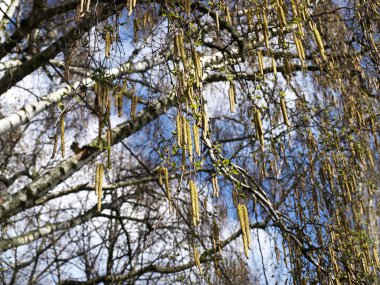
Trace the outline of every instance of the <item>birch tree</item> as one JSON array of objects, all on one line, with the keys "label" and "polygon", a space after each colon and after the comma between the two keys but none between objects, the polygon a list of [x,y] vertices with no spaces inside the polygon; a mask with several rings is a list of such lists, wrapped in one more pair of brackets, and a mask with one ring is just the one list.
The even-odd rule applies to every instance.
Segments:
[{"label": "birch tree", "polygon": [[341,1],[315,0],[216,0],[208,1],[98,0],[46,1],[7,0],[0,3],[0,190],[0,281],[5,284],[373,284],[379,283],[378,195],[379,181],[379,7],[379,0]]}]

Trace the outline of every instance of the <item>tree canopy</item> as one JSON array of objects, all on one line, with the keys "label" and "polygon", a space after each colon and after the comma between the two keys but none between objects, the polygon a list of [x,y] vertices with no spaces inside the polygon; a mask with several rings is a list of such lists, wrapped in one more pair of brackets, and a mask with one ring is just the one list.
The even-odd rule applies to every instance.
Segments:
[{"label": "tree canopy", "polygon": [[0,3],[0,281],[5,284],[348,284],[376,284],[380,282],[379,237],[379,154],[380,2],[376,0],[212,0],[208,1],[170,0],[5,0]]}]

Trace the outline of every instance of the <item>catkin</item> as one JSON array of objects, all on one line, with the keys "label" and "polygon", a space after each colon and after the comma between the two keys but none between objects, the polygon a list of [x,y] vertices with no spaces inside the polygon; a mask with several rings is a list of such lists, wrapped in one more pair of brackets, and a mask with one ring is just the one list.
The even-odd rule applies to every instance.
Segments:
[{"label": "catkin", "polygon": [[79,11],[80,13],[84,12],[84,0],[81,0],[80,4],[79,5]]},{"label": "catkin", "polygon": [[199,54],[198,53],[195,48],[192,50],[193,64],[194,62],[195,74],[196,84],[198,87],[201,86],[202,78],[203,77],[202,72],[202,66]]},{"label": "catkin", "polygon": [[136,113],[138,98],[136,95],[133,95],[131,99],[131,108],[130,115],[132,119],[135,119],[136,117]]},{"label": "catkin", "polygon": [[209,129],[209,119],[207,114],[204,110],[201,115],[202,115],[202,124],[203,134],[201,134],[205,137],[208,137]]},{"label": "catkin", "polygon": [[201,155],[200,150],[199,133],[199,129],[197,125],[195,123],[193,126],[193,133],[194,139],[195,151],[198,156],[200,156]]},{"label": "catkin", "polygon": [[194,259],[195,263],[201,275],[202,275],[202,270],[200,260],[199,258],[199,254],[193,242],[192,244]]},{"label": "catkin", "polygon": [[260,14],[260,20],[262,23],[264,39],[266,46],[269,50],[269,41],[268,22],[266,14],[266,10],[265,12],[264,10],[262,14]]},{"label": "catkin", "polygon": [[102,195],[102,190],[103,178],[104,168],[102,163],[98,163],[100,164],[97,164],[95,178],[95,189],[98,200],[98,206],[97,208],[100,213],[101,209]]},{"label": "catkin", "polygon": [[321,54],[323,59],[326,60],[325,52],[323,43],[319,32],[315,24],[313,23],[310,24],[314,34],[315,40],[317,44],[319,50]]},{"label": "catkin", "polygon": [[226,22],[229,24],[233,23],[232,22],[229,10],[229,8],[226,4],[224,7],[224,11],[226,15]]},{"label": "catkin", "polygon": [[273,72],[276,77],[277,74],[277,66],[276,61],[274,55],[272,57],[272,66]]},{"label": "catkin", "polygon": [[302,42],[301,41],[298,37],[294,31],[294,39],[298,55],[302,63],[303,64],[304,64],[305,56],[305,55]]},{"label": "catkin", "polygon": [[232,84],[231,82],[228,90],[229,97],[230,109],[231,113],[234,113],[235,111],[236,103],[237,103],[235,90],[233,82]]},{"label": "catkin", "polygon": [[279,16],[280,20],[281,28],[286,28],[287,26],[287,24],[284,12],[282,7],[279,2],[278,0],[277,2],[277,9]]},{"label": "catkin", "polygon": [[190,16],[191,8],[191,0],[185,0],[185,9],[186,13]]},{"label": "catkin", "polygon": [[164,184],[167,197],[168,200],[171,205],[172,202],[172,198],[169,183],[169,172],[167,168],[165,167],[161,167],[160,172],[160,183],[161,185]]},{"label": "catkin", "polygon": [[65,157],[65,123],[64,121],[65,113],[63,112],[60,117],[60,121],[61,137],[61,153],[62,157]]},{"label": "catkin", "polygon": [[186,134],[187,142],[187,147],[190,159],[192,159],[193,153],[193,149],[191,148],[193,148],[191,132],[191,128],[190,124],[186,119],[186,132],[187,136]]},{"label": "catkin", "polygon": [[218,184],[217,175],[218,174],[214,173],[211,178],[212,181],[213,195],[214,198],[219,198],[219,192],[220,192]]},{"label": "catkin", "polygon": [[258,60],[260,72],[261,75],[264,76],[264,67],[263,60],[263,56],[261,51],[259,51],[257,52],[258,58]]},{"label": "catkin", "polygon": [[281,110],[284,122],[286,125],[286,126],[290,127],[290,125],[288,119],[288,115],[287,113],[285,100],[284,96],[281,95],[280,100]]},{"label": "catkin", "polygon": [[176,57],[180,58],[181,56],[181,49],[179,37],[179,34],[176,34],[175,37],[175,43],[174,47],[175,49],[175,53]]},{"label": "catkin", "polygon": [[189,185],[190,189],[190,193],[192,209],[193,224],[196,228],[197,225],[200,221],[199,207],[198,200],[198,194],[196,186],[193,180],[190,180]]},{"label": "catkin", "polygon": [[184,65],[186,65],[186,55],[184,41],[184,37],[182,32],[179,37],[180,51],[181,56],[183,64]]},{"label": "catkin", "polygon": [[131,16],[133,12],[133,0],[129,0],[128,15],[129,16]]},{"label": "catkin", "polygon": [[257,135],[259,139],[262,149],[263,151],[264,147],[264,135],[262,126],[261,115],[260,109],[257,109],[255,112],[255,122]]},{"label": "catkin", "polygon": [[249,217],[247,207],[244,205],[242,205],[242,206],[245,222],[246,231],[245,229],[246,235],[247,242],[248,248],[249,249],[251,249],[250,231],[249,221]]},{"label": "catkin", "polygon": [[105,37],[105,57],[108,58],[109,58],[110,54],[111,42],[111,35],[109,31],[107,31]]},{"label": "catkin", "polygon": [[182,147],[183,144],[182,139],[182,127],[183,129],[182,123],[182,119],[180,115],[177,115],[176,118],[176,125],[177,139],[177,143],[179,147]]},{"label": "catkin", "polygon": [[[237,205],[238,217],[240,222],[242,233],[242,238],[244,247],[244,251],[247,258],[249,258],[249,245],[248,241],[249,237],[248,236],[246,223],[245,210],[245,205],[239,204]],[[249,228],[249,225],[248,226]]]},{"label": "catkin", "polygon": [[219,20],[219,16],[217,12],[215,15],[215,17],[216,27],[218,31],[220,29]]}]

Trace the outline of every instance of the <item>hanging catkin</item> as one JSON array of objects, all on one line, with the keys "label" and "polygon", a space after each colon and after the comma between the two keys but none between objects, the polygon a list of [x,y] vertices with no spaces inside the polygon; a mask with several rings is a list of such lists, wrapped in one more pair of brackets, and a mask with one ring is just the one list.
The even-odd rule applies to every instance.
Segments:
[{"label": "hanging catkin", "polygon": [[193,156],[193,146],[192,142],[191,127],[190,123],[186,119],[186,128],[187,148],[190,160]]},{"label": "hanging catkin", "polygon": [[136,117],[136,113],[138,98],[136,95],[133,95],[131,101],[131,108],[130,115],[132,119],[135,119]]},{"label": "hanging catkin", "polygon": [[201,276],[202,274],[202,270],[200,261],[199,256],[199,254],[196,248],[194,243],[192,243],[192,246],[194,258],[195,263],[200,273]]},{"label": "hanging catkin", "polygon": [[289,119],[288,121],[288,116],[287,112],[286,107],[285,99],[283,95],[280,95],[280,102],[281,110],[284,122],[288,128],[289,126],[290,128]]},{"label": "hanging catkin", "polygon": [[172,204],[172,198],[169,183],[169,173],[167,168],[165,167],[161,167],[160,170],[160,176],[159,180],[161,185],[164,184],[167,198],[170,204]]},{"label": "hanging catkin", "polygon": [[193,126],[193,133],[194,139],[195,151],[198,156],[202,155],[200,154],[200,150],[199,133],[199,129],[197,125],[195,123]]},{"label": "hanging catkin", "polygon": [[229,86],[228,93],[229,97],[230,109],[231,113],[234,113],[236,108],[235,109],[237,101],[236,98],[235,87],[233,82],[231,82]]},{"label": "hanging catkin", "polygon": [[198,194],[196,186],[193,180],[190,180],[189,185],[190,189],[190,193],[192,210],[193,226],[194,224],[195,228],[200,221],[199,207],[198,200]]},{"label": "hanging catkin", "polygon": [[[244,247],[244,251],[247,258],[249,258],[250,239],[249,234],[249,227],[247,210],[245,205],[239,204],[237,205],[238,217],[240,222],[242,233],[242,238]],[[248,226],[247,224],[248,222]]]},{"label": "hanging catkin", "polygon": [[201,114],[202,118],[202,127],[203,131],[202,135],[205,137],[208,137],[209,131],[209,118],[206,112],[204,111],[203,110]]},{"label": "hanging catkin", "polygon": [[61,153],[62,157],[65,157],[65,123],[64,119],[65,115],[65,111],[64,113],[63,111],[60,117],[60,121],[61,137]]},{"label": "hanging catkin", "polygon": [[108,31],[106,31],[105,38],[105,57],[108,58],[109,58],[110,54],[111,46],[111,33]]},{"label": "hanging catkin", "polygon": [[212,180],[213,196],[215,198],[219,198],[219,192],[220,192],[218,184],[217,174],[215,173],[213,174],[212,175],[211,180]]},{"label": "hanging catkin", "polygon": [[179,147],[182,147],[183,144],[182,139],[182,127],[183,129],[182,123],[182,119],[180,115],[177,115],[176,118],[176,127],[177,139],[177,143]]},{"label": "hanging catkin", "polygon": [[255,113],[255,117],[254,121],[255,121],[256,132],[259,139],[261,146],[263,152],[264,150],[264,135],[262,126],[261,115],[260,109],[256,109]]},{"label": "hanging catkin", "polygon": [[315,39],[316,42],[319,50],[323,59],[326,60],[326,57],[324,47],[322,40],[322,39],[316,25],[314,23],[310,22],[310,26],[313,31]]},{"label": "hanging catkin", "polygon": [[261,76],[264,76],[264,67],[263,60],[263,56],[261,51],[259,51],[257,52],[258,58],[259,68]]},{"label": "hanging catkin", "polygon": [[95,178],[95,189],[98,200],[97,208],[100,213],[101,210],[102,194],[103,178],[104,168],[102,163],[98,163],[96,167]]}]

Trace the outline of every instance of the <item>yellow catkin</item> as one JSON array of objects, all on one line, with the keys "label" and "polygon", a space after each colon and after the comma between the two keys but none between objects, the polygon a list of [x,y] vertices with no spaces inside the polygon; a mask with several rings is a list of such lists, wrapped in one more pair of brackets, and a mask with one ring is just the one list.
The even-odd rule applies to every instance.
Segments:
[{"label": "yellow catkin", "polygon": [[182,123],[182,119],[180,115],[177,115],[176,118],[176,125],[177,139],[177,143],[179,147],[182,147],[183,144],[182,139],[182,127],[183,129]]},{"label": "yellow catkin", "polygon": [[301,60],[302,64],[304,64],[305,56],[302,42],[301,41],[298,37],[294,31],[294,40],[296,47],[299,59]]},{"label": "yellow catkin", "polygon": [[110,54],[111,44],[111,35],[109,31],[107,31],[105,37],[105,57],[108,58],[109,58]]},{"label": "yellow catkin", "polygon": [[279,2],[278,0],[277,2],[277,9],[279,16],[280,20],[281,28],[286,28],[287,26],[286,18],[282,7],[280,3]]},{"label": "yellow catkin", "polygon": [[251,248],[250,231],[249,218],[247,207],[244,205],[242,205],[242,206],[245,222],[246,231],[245,229],[246,235],[247,242],[248,248],[248,249],[252,249]]},{"label": "yellow catkin", "polygon": [[191,0],[186,0],[185,3],[185,9],[186,13],[190,16],[191,8]]},{"label": "yellow catkin", "polygon": [[234,85],[235,84],[231,83],[230,84],[228,91],[230,107],[230,110],[233,114],[235,111],[236,103],[237,103],[235,90]]},{"label": "yellow catkin", "polygon": [[221,29],[220,28],[219,21],[219,16],[217,12],[215,15],[215,21],[217,30]]},{"label": "yellow catkin", "polygon": [[229,24],[233,23],[232,22],[229,10],[229,8],[226,4],[224,7],[224,11],[226,16],[226,22]]},{"label": "yellow catkin", "polygon": [[183,64],[186,65],[186,55],[184,41],[184,37],[182,33],[181,33],[179,37],[180,51],[181,56]]},{"label": "yellow catkin", "polygon": [[167,168],[165,167],[161,167],[160,172],[160,183],[161,185],[164,184],[167,197],[168,200],[170,204],[172,203],[172,199],[171,192],[169,184],[169,172]]},{"label": "yellow catkin", "polygon": [[79,11],[80,13],[84,12],[84,0],[81,0],[80,4],[79,5]]},{"label": "yellow catkin", "polygon": [[277,73],[277,65],[274,55],[272,57],[272,67],[273,73],[276,77]]},{"label": "yellow catkin", "polygon": [[370,149],[368,147],[365,149],[368,157],[369,163],[373,171],[374,169],[375,171],[375,165],[373,157]]},{"label": "yellow catkin", "polygon": [[133,12],[133,0],[129,0],[128,15],[129,16],[131,16]]},{"label": "yellow catkin", "polygon": [[319,32],[315,24],[313,23],[310,24],[314,34],[315,40],[317,44],[319,50],[321,54],[323,59],[326,60],[325,52],[323,43]]},{"label": "yellow catkin", "polygon": [[263,56],[261,51],[258,51],[258,58],[260,73],[263,77],[264,74],[264,67],[263,60]]},{"label": "yellow catkin", "polygon": [[199,207],[198,200],[198,194],[196,186],[193,180],[190,180],[189,185],[190,189],[191,203],[192,207],[192,211],[193,225],[196,227],[200,221]]},{"label": "yellow catkin", "polygon": [[380,267],[379,253],[377,247],[377,245],[374,245],[373,248],[373,254],[375,263],[377,268],[379,269]]},{"label": "yellow catkin", "polygon": [[195,74],[196,84],[198,87],[201,86],[202,78],[202,66],[199,54],[198,53],[195,48],[192,51],[193,62],[194,64]]},{"label": "yellow catkin", "polygon": [[201,134],[205,137],[208,137],[209,129],[209,119],[207,114],[204,110],[201,115],[202,115],[202,124],[203,134]]},{"label": "yellow catkin", "polygon": [[244,249],[245,254],[248,259],[249,257],[249,252],[247,234],[246,229],[247,229],[246,225],[246,221],[244,212],[244,208],[245,206],[241,204],[239,204],[237,205],[238,217],[240,222],[242,233],[242,237]]},{"label": "yellow catkin", "polygon": [[95,181],[95,189],[98,200],[97,208],[99,212],[101,211],[102,193],[103,180],[104,168],[102,163],[99,163],[96,168]]},{"label": "yellow catkin", "polygon": [[61,137],[61,153],[62,157],[65,157],[65,123],[64,119],[65,115],[63,112],[60,117],[60,121]]},{"label": "yellow catkin", "polygon": [[133,95],[131,99],[131,108],[130,115],[132,119],[135,119],[136,117],[136,113],[138,98],[136,95]]},{"label": "yellow catkin", "polygon": [[193,133],[195,149],[196,154],[199,156],[201,155],[200,149],[199,134],[199,129],[197,125],[195,123],[193,126]]},{"label": "yellow catkin", "polygon": [[51,159],[53,159],[54,158],[57,151],[58,145],[58,133],[56,133],[54,137],[53,149],[52,152]]},{"label": "yellow catkin", "polygon": [[267,17],[265,9],[261,15],[260,13],[260,19],[262,23],[264,39],[266,46],[269,50],[269,41],[268,22]]},{"label": "yellow catkin", "polygon": [[195,264],[197,267],[200,273],[201,276],[202,274],[202,270],[200,261],[199,256],[199,254],[193,242],[192,245],[192,246],[194,258]]},{"label": "yellow catkin", "polygon": [[219,192],[220,192],[218,184],[217,174],[215,173],[214,173],[211,178],[212,181],[213,195],[214,198],[219,198]]},{"label": "yellow catkin", "polygon": [[175,37],[175,46],[174,44],[175,50],[175,54],[179,59],[181,56],[181,49],[179,37],[180,37],[179,34],[176,34]]},{"label": "yellow catkin", "polygon": [[193,146],[192,142],[191,127],[190,123],[187,120],[186,122],[186,132],[187,136],[186,134],[187,142],[187,147],[190,159],[192,158],[193,154]]},{"label": "yellow catkin", "polygon": [[289,127],[290,126],[288,118],[288,116],[286,108],[286,104],[284,96],[281,95],[280,98],[280,102],[281,110],[283,118],[285,125]]},{"label": "yellow catkin", "polygon": [[263,151],[264,149],[264,135],[262,126],[261,115],[260,109],[257,109],[255,112],[255,122],[257,135],[259,139],[262,149]]},{"label": "yellow catkin", "polygon": [[112,138],[112,131],[109,129],[107,129],[107,168],[110,169],[111,169],[111,154]]}]

